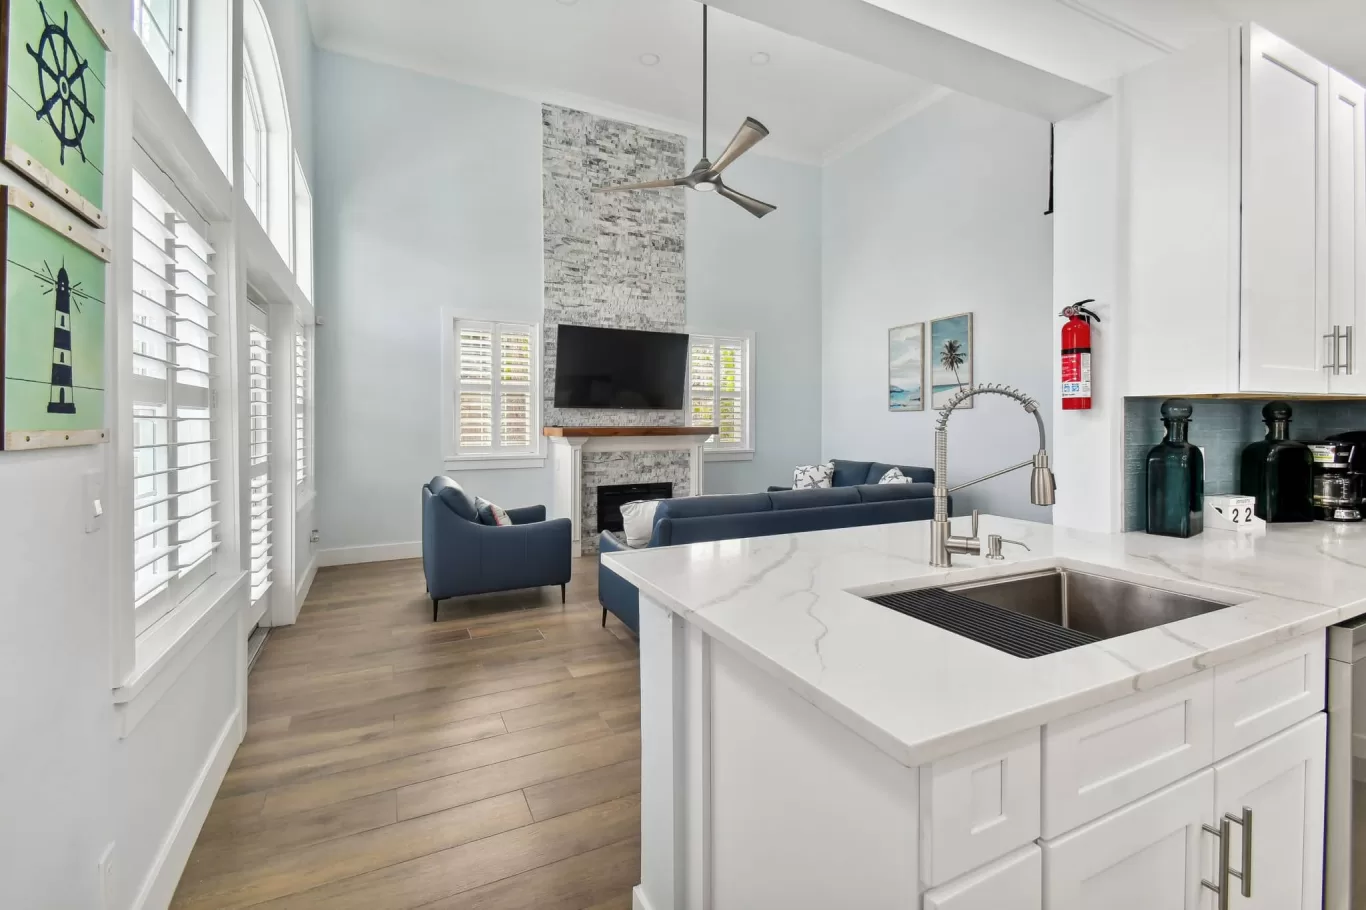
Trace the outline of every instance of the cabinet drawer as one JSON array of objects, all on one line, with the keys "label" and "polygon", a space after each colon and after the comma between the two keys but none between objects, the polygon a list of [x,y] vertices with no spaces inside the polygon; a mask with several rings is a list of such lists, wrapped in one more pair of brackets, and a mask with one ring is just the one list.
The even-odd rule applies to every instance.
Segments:
[{"label": "cabinet drawer", "polygon": [[1326,684],[1326,634],[1317,632],[1228,664],[1214,668],[1214,758],[1221,759],[1261,741],[1324,709]]},{"label": "cabinet drawer", "polygon": [[926,893],[923,902],[923,910],[1042,910],[1042,852],[1036,844],[1031,844],[988,866]]},{"label": "cabinet drawer", "polygon": [[927,886],[937,886],[993,860],[1038,838],[1040,830],[1040,731],[1036,728],[953,755],[921,768],[920,781],[921,877]]},{"label": "cabinet drawer", "polygon": [[1148,692],[1140,693],[1046,725],[1043,736],[1043,837],[1053,838],[1204,768],[1213,762],[1213,671],[1207,670]]}]

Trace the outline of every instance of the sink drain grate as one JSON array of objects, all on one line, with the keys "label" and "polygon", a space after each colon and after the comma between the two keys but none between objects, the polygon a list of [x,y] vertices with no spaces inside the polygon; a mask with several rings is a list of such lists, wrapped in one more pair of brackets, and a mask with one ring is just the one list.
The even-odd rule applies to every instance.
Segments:
[{"label": "sink drain grate", "polygon": [[976,601],[938,587],[874,596],[865,598],[895,611],[1021,658],[1034,658],[1099,641],[1097,637],[1016,612]]}]

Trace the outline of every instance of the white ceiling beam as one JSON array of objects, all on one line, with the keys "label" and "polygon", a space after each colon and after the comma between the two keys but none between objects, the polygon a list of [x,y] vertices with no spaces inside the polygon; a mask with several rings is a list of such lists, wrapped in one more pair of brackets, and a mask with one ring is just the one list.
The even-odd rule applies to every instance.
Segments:
[{"label": "white ceiling beam", "polygon": [[862,0],[705,0],[710,6],[786,33],[917,78],[1052,121],[1065,119],[1107,98],[1104,92],[1038,68],[935,29]]}]

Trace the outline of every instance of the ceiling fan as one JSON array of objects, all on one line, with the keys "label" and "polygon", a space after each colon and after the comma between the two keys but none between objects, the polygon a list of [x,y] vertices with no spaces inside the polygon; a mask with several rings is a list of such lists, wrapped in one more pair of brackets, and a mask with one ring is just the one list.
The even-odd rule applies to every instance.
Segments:
[{"label": "ceiling fan", "polygon": [[701,192],[715,192],[760,218],[774,211],[777,207],[731,189],[722,181],[721,174],[724,169],[769,134],[768,128],[754,118],[748,116],[720,157],[713,163],[706,158],[707,138],[707,42],[708,30],[707,23],[708,7],[703,4],[703,95],[702,146],[703,156],[689,173],[683,176],[617,186],[596,188],[594,192],[606,192],[668,188],[683,186]]}]

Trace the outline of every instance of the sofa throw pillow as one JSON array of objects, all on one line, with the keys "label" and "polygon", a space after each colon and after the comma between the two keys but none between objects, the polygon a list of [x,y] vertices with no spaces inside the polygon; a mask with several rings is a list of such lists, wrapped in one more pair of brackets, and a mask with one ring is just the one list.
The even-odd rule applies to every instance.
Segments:
[{"label": "sofa throw pillow", "polygon": [[627,546],[633,548],[645,547],[652,536],[655,514],[661,500],[631,501],[619,507],[623,518],[623,523]]},{"label": "sofa throw pillow", "polygon": [[481,497],[475,497],[475,507],[481,524],[492,526],[511,526],[512,522],[506,511],[492,502]]},{"label": "sofa throw pillow", "polygon": [[794,471],[793,486],[794,490],[828,488],[832,486],[834,469],[832,464],[828,462],[823,464],[815,465],[798,466]]},{"label": "sofa throw pillow", "polygon": [[880,484],[909,484],[914,483],[912,479],[906,476],[896,467],[892,467],[882,476],[878,482]]}]

